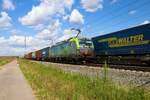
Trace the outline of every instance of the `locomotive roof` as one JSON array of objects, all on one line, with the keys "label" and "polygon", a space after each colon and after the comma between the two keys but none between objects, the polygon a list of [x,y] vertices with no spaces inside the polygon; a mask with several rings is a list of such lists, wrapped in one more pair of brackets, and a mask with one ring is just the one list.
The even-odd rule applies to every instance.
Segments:
[{"label": "locomotive roof", "polygon": [[[58,42],[54,45],[51,47],[62,44],[69,41],[75,37],[72,37],[70,38],[69,39]],[[83,37],[85,38],[77,38],[80,40],[92,40],[88,38]]]}]

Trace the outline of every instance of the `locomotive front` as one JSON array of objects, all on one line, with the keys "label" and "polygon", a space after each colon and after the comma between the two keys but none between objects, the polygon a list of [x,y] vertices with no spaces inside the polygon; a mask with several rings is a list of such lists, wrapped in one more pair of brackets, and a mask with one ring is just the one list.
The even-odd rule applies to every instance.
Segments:
[{"label": "locomotive front", "polygon": [[93,57],[93,51],[94,49],[93,44],[91,40],[86,38],[81,38],[83,39],[79,39],[79,50],[80,56],[88,58],[89,57]]}]

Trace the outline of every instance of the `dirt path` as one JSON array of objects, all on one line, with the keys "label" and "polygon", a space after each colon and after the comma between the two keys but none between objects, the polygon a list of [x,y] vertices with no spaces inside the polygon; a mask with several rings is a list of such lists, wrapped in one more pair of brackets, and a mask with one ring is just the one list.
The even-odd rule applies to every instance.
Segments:
[{"label": "dirt path", "polygon": [[0,100],[35,100],[35,96],[34,96],[31,88],[25,79],[18,65],[17,66],[17,61],[15,60],[10,63],[5,65],[4,66],[0,71]]}]

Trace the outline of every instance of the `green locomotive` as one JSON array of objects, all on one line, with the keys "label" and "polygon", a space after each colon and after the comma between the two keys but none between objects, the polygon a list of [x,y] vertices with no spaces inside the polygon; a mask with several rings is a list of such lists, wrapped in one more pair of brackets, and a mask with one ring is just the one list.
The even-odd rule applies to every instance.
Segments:
[{"label": "green locomotive", "polygon": [[67,40],[60,42],[55,45],[52,46],[49,50],[49,57],[51,61],[71,61],[69,60],[74,61],[80,60],[82,61],[90,58],[91,56],[91,59],[93,55],[93,51],[94,49],[93,44],[91,40],[86,38],[82,38],[80,39],[76,37],[72,38],[71,38]]}]

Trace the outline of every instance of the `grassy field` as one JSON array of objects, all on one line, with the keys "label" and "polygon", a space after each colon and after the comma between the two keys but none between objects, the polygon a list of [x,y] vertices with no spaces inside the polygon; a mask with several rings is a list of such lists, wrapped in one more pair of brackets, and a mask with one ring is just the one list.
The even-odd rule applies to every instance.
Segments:
[{"label": "grassy field", "polygon": [[67,73],[59,69],[55,69],[49,66],[48,67],[42,64],[25,60],[19,60],[20,66],[25,76],[31,85],[31,86],[33,89],[35,94],[39,100],[150,100],[150,93],[143,89],[139,89],[128,87],[118,86],[105,79],[96,78],[92,78],[73,73]]},{"label": "grassy field", "polygon": [[14,59],[14,57],[0,57],[0,66],[1,66],[8,63]]}]

